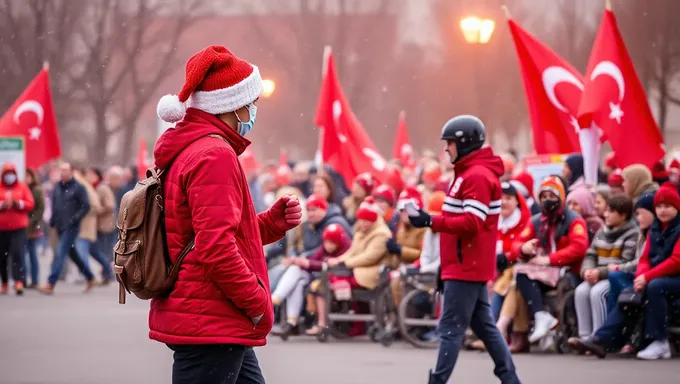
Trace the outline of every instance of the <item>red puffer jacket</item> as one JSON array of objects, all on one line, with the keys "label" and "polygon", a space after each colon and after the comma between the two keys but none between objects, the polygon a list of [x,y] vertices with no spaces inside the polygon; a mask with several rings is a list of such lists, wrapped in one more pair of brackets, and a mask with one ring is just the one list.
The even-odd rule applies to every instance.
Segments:
[{"label": "red puffer jacket", "polygon": [[2,210],[0,210],[0,231],[13,231],[22,229],[27,227],[29,222],[28,214],[34,207],[34,200],[29,187],[25,184],[18,180],[10,185],[6,185],[3,180],[5,174],[10,173],[17,175],[15,165],[7,161],[3,166],[0,175],[0,202],[3,202]]},{"label": "red puffer jacket", "polygon": [[[190,238],[195,237],[195,249],[184,259],[175,288],[168,298],[152,300],[149,316],[150,338],[161,342],[173,344],[233,344],[249,346],[266,345],[266,337],[273,324],[273,312],[263,244],[276,241],[285,235],[275,229],[270,211],[257,215],[252,204],[246,179],[237,157],[250,143],[213,115],[189,107],[185,118],[176,127],[165,132],[157,142],[154,152],[157,167],[167,170],[163,178],[165,199],[165,220],[170,256],[174,261]],[[209,135],[218,134],[228,142]],[[261,316],[259,322],[251,320]]]}]

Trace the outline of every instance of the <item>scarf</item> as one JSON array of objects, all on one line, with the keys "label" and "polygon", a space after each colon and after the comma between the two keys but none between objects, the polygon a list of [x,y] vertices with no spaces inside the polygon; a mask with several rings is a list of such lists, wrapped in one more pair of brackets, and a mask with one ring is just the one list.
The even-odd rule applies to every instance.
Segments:
[{"label": "scarf", "polygon": [[504,234],[516,227],[519,223],[521,219],[521,209],[517,208],[506,218],[500,217],[498,224],[498,230],[503,234]]}]

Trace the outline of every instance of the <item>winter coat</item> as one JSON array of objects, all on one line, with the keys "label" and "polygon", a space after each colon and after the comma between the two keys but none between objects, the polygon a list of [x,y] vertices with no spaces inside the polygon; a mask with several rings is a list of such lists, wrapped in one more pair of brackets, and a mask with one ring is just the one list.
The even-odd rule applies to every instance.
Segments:
[{"label": "winter coat", "polygon": [[179,344],[232,344],[248,346],[263,346],[273,323],[273,308],[263,246],[281,239],[285,234],[276,229],[271,211],[256,215],[244,172],[237,158],[250,143],[217,117],[193,108],[188,108],[184,119],[160,137],[154,150],[157,168],[166,169],[163,182],[165,223],[170,258],[174,262],[182,250],[191,239],[195,238],[195,248],[184,258],[174,289],[167,298],[152,299],[149,315],[150,338],[164,343]]},{"label": "winter coat", "polygon": [[[587,229],[585,221],[577,214],[569,209],[565,209],[562,219],[555,225],[550,228],[550,236],[553,247],[546,250],[550,259],[551,266],[567,266],[571,267],[571,271],[576,274],[580,273],[581,264],[589,245]],[[531,255],[523,255],[521,251],[522,245],[528,241],[534,239],[541,238],[539,222],[542,214],[534,215],[513,245],[508,260],[514,262],[528,257]]]},{"label": "winter coat", "polygon": [[632,260],[618,265],[618,270],[631,274],[635,274],[639,261],[644,250],[646,246],[647,238],[648,231],[638,232],[636,243],[635,258]]},{"label": "winter coat", "polygon": [[505,173],[502,161],[488,146],[464,157],[455,164],[456,177],[449,190],[442,209],[443,214],[432,218],[432,230],[441,233],[441,275],[443,280],[457,280],[479,282],[486,282],[494,278],[496,267],[496,244],[502,191],[499,178]]},{"label": "winter coat", "polygon": [[644,250],[640,258],[636,272],[636,276],[645,275],[646,281],[649,282],[658,278],[674,276],[680,275],[680,233],[680,214],[669,223],[664,225],[656,218],[650,229]]},{"label": "winter coat", "polygon": [[99,199],[99,197],[96,191],[88,181],[82,177],[76,174],[73,175],[77,182],[83,185],[86,191],[90,208],[86,215],[82,219],[80,226],[79,238],[94,242],[97,238],[97,221],[98,215],[102,208]]},{"label": "winter coat", "polygon": [[67,182],[58,182],[53,189],[51,202],[52,208],[52,214],[50,220],[50,226],[55,228],[59,232],[80,228],[81,222],[90,209],[89,199],[85,187],[73,178]]},{"label": "winter coat", "polygon": [[[43,216],[45,209],[45,196],[40,185],[35,183],[31,186],[29,186],[35,204],[33,209],[29,213],[29,224],[27,228],[27,238],[32,239],[39,238],[46,234],[45,232]],[[36,180],[35,175],[33,180]],[[31,172],[29,169],[27,172]]]},{"label": "winter coat", "polygon": [[396,235],[396,241],[401,247],[401,255],[395,255],[399,262],[396,264],[403,263],[410,264],[416,261],[420,257],[424,239],[426,228],[417,228],[407,224],[399,223]]},{"label": "winter coat", "polygon": [[600,280],[606,279],[609,271],[606,265],[613,264],[620,264],[630,262],[635,259],[637,240],[639,233],[638,229],[634,222],[628,221],[621,226],[613,229],[606,227],[601,228],[597,233],[586,254],[581,269],[581,277],[586,269],[598,269]]},{"label": "winter coat", "polygon": [[[30,189],[26,184],[18,180],[18,175],[13,163],[5,162],[0,173],[0,201],[4,202],[3,208],[0,212],[0,231],[13,231],[26,228],[29,224],[29,213],[34,209],[34,200]],[[17,179],[14,184],[8,185],[4,183],[4,176],[8,173],[13,173],[17,175]]]},{"label": "winter coat", "polygon": [[386,241],[392,237],[392,233],[382,219],[378,218],[369,231],[365,232],[358,231],[354,236],[349,250],[339,258],[344,262],[345,266],[353,270],[353,274],[358,284],[367,289],[374,289],[377,285],[380,266],[389,263],[390,258],[386,246]]},{"label": "winter coat", "polygon": [[111,188],[107,183],[100,182],[95,188],[98,196],[101,207],[97,216],[97,228],[98,232],[107,233],[111,233],[116,229],[115,224],[115,219],[114,215],[115,209],[115,197]]},{"label": "winter coat", "polygon": [[347,252],[351,245],[350,236],[346,235],[341,238],[341,243],[337,249],[332,253],[327,253],[323,246],[318,248],[309,260],[309,268],[303,268],[310,272],[316,272],[321,271],[323,267],[323,263],[327,262],[329,259],[341,256],[342,255]]},{"label": "winter coat", "polygon": [[315,225],[312,224],[308,221],[302,224],[302,246],[300,247],[294,252],[295,256],[300,256],[308,258],[312,256],[322,244],[322,234],[326,227],[333,223],[340,225],[344,230],[347,235],[351,238],[352,230],[349,224],[341,214],[335,210],[333,211],[328,211],[325,217],[320,222]]}]

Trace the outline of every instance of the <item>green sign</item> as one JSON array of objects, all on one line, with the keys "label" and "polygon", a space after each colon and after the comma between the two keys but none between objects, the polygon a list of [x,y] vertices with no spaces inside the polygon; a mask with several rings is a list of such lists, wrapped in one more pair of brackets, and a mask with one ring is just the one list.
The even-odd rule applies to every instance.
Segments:
[{"label": "green sign", "polygon": [[15,166],[20,180],[24,179],[26,166],[25,159],[25,142],[23,137],[0,137],[0,166],[7,162],[12,162]]}]

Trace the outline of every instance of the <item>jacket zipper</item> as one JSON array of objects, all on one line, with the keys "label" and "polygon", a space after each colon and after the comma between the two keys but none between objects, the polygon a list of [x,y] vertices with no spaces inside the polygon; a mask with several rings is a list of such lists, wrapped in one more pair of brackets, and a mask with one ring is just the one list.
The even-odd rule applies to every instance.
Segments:
[{"label": "jacket zipper", "polygon": [[462,241],[459,237],[457,240],[457,254],[459,261],[462,266],[463,263],[462,245]]}]

